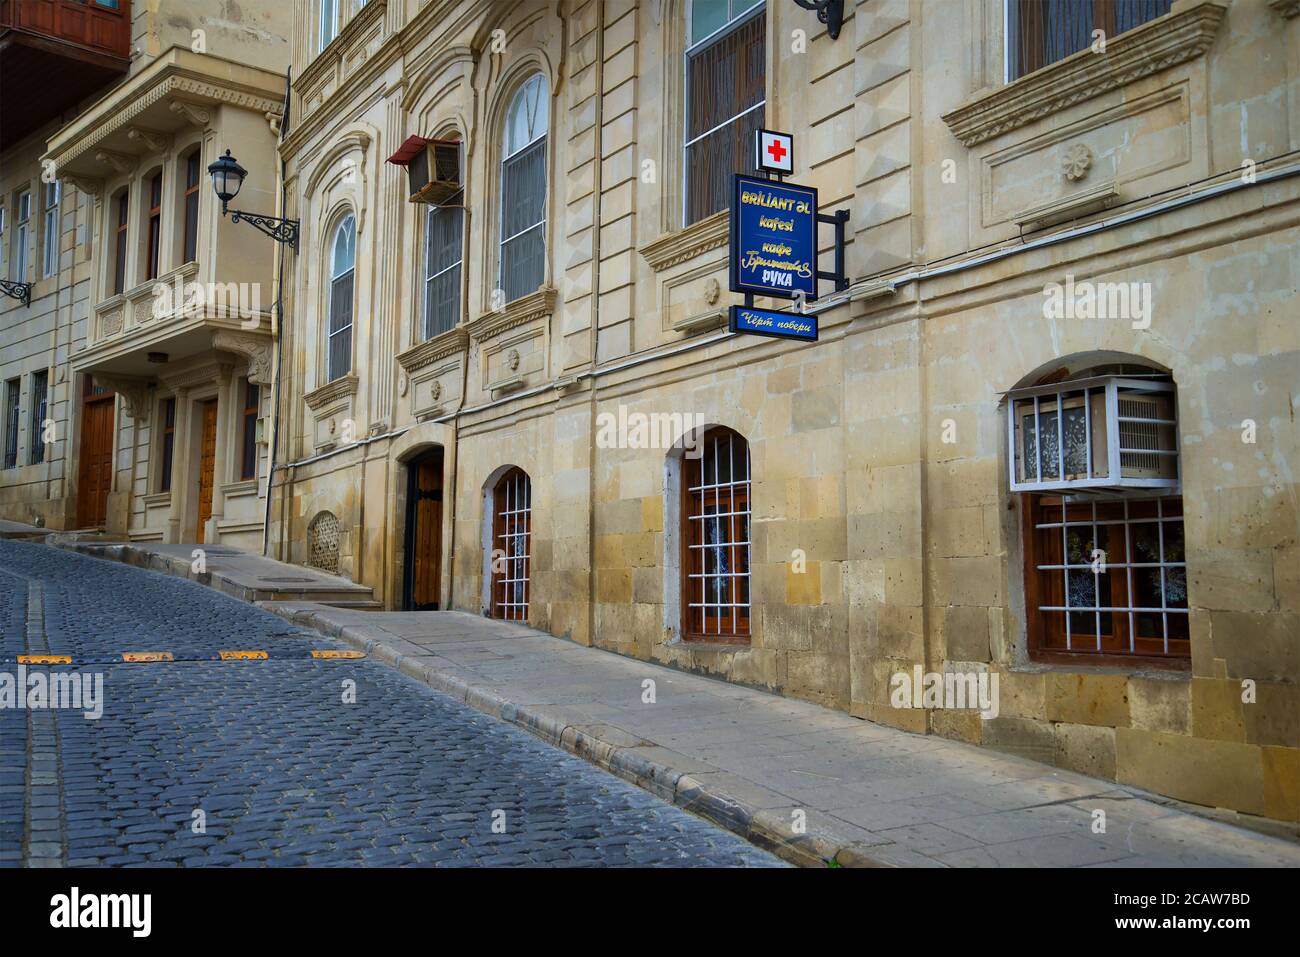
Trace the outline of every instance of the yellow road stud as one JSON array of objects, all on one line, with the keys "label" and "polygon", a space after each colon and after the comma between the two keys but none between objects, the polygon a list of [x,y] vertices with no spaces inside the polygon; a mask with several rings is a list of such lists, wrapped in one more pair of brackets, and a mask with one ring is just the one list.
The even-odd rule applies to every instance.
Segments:
[{"label": "yellow road stud", "polygon": [[175,660],[174,654],[170,652],[124,652],[121,659],[125,662],[170,662]]},{"label": "yellow road stud", "polygon": [[259,660],[268,659],[269,655],[266,651],[247,650],[223,650],[219,652],[220,659],[224,661],[239,660]]},{"label": "yellow road stud", "polygon": [[313,650],[311,654],[313,658],[322,659],[347,659],[351,660],[365,658],[365,652],[350,650]]},{"label": "yellow road stud", "polygon": [[68,655],[17,655],[17,663],[22,664],[46,665],[63,664],[72,664],[72,657]]}]

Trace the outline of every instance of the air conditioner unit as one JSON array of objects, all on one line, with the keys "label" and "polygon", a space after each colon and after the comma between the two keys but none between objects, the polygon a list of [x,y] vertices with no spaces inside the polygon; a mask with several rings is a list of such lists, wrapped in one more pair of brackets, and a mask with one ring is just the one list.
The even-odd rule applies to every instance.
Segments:
[{"label": "air conditioner unit", "polygon": [[1126,489],[1173,489],[1179,486],[1178,443],[1174,386],[1169,382],[1105,376],[1013,391],[1008,396],[1009,485],[1012,491],[1055,491],[1065,493],[1120,491]]},{"label": "air conditioner unit", "polygon": [[409,202],[437,205],[445,205],[462,190],[461,166],[461,143],[456,140],[441,140],[412,136],[388,159],[389,163],[406,167],[410,185]]}]

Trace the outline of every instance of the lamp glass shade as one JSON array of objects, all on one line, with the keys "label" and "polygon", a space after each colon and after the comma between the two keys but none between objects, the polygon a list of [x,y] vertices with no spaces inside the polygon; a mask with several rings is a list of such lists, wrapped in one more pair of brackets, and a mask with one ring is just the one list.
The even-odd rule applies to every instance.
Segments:
[{"label": "lamp glass shade", "polygon": [[223,204],[235,198],[241,187],[247,172],[235,159],[228,148],[224,154],[208,166],[208,171],[212,178],[214,191]]}]

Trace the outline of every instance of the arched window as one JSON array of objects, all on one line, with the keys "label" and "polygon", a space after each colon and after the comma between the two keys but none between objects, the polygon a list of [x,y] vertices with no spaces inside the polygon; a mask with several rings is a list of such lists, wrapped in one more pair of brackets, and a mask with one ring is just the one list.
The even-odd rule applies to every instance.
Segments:
[{"label": "arched window", "polygon": [[699,442],[699,456],[686,455],[683,462],[682,555],[682,587],[683,637],[687,639],[746,640],[750,635],[750,459],[747,441],[732,430],[719,427],[707,431]]},{"label": "arched window", "polygon": [[1038,660],[1185,659],[1191,655],[1182,500],[1180,496],[1176,390],[1169,376],[1152,368],[1125,364],[1093,367],[1068,375],[1057,373],[1036,385],[1014,390],[1008,395],[1010,490],[1022,493],[1027,621],[1030,656]]},{"label": "arched window", "polygon": [[331,382],[351,372],[355,251],[355,219],[350,213],[339,224],[335,231],[330,260],[329,317],[328,336],[328,377]]},{"label": "arched window", "polygon": [[428,205],[425,228],[426,243],[424,271],[424,338],[430,338],[457,326],[461,316],[461,270],[463,254],[463,213],[464,193],[463,188],[442,205]]},{"label": "arched window", "polygon": [[531,484],[528,474],[515,466],[505,472],[493,487],[492,502],[491,580],[491,615],[497,619],[527,621],[530,583],[531,495]]},{"label": "arched window", "polygon": [[535,74],[526,81],[515,94],[506,112],[503,142],[500,244],[500,286],[507,302],[532,293],[542,284],[545,275],[546,171],[546,142],[549,119],[549,95],[547,82],[543,75]]},{"label": "arched window", "polygon": [[128,248],[127,244],[129,217],[129,188],[124,188],[113,199],[113,245],[114,267],[112,293],[117,294],[124,292],[125,285]]}]

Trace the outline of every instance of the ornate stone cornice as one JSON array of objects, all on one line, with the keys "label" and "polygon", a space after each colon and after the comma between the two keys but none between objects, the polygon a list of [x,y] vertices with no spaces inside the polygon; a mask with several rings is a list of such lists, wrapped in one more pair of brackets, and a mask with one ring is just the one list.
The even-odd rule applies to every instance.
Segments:
[{"label": "ornate stone cornice", "polygon": [[307,393],[303,397],[305,402],[313,412],[318,412],[335,402],[356,393],[358,389],[358,378],[353,372],[348,374]]},{"label": "ornate stone cornice", "polygon": [[[134,124],[137,118],[156,103],[170,101],[169,108],[182,112],[194,107],[195,101],[227,104],[260,113],[282,111],[282,101],[236,83],[223,84],[219,79],[191,71],[172,62],[162,66],[160,75],[146,77],[142,74],[113,90],[107,98],[63,128],[52,141],[51,149],[44,157],[54,161],[58,169],[65,168],[81,156],[93,150],[108,136]],[[186,107],[176,107],[182,101]]]},{"label": "ornate stone cornice", "polygon": [[1279,15],[1285,19],[1289,19],[1300,16],[1300,0],[1268,0],[1270,7]]},{"label": "ornate stone cornice", "polygon": [[1004,86],[980,94],[942,117],[952,132],[968,148],[1076,104],[1202,55],[1213,42],[1226,12],[1225,5],[1209,2],[1162,16],[1108,40],[1105,54],[1085,49]]},{"label": "ornate stone cornice", "polygon": [[113,375],[96,372],[94,376],[96,384],[112,389],[122,397],[124,411],[139,424],[145,422],[149,419],[150,401],[150,383],[146,380],[132,377]]},{"label": "ornate stone cornice", "polygon": [[211,113],[200,104],[173,97],[169,103],[169,110],[179,115],[192,125],[201,129],[205,128],[210,124]]},{"label": "ornate stone cornice", "polygon": [[96,151],[95,158],[98,162],[109,166],[118,173],[125,174],[132,172],[137,162],[135,157],[130,154],[106,149]]},{"label": "ornate stone cornice", "polygon": [[640,253],[653,270],[658,272],[691,259],[705,252],[726,245],[729,239],[730,211],[724,210],[677,231],[660,236],[640,249]]},{"label": "ornate stone cornice", "polygon": [[464,327],[456,327],[431,338],[407,350],[396,357],[398,363],[408,374],[448,356],[466,351],[470,336]]},{"label": "ornate stone cornice", "polygon": [[156,153],[166,152],[171,142],[171,136],[163,132],[130,125],[127,129],[127,139],[143,143],[149,151]]},{"label": "ornate stone cornice", "polygon": [[250,383],[258,385],[269,385],[271,381],[272,352],[270,338],[226,330],[218,330],[213,337],[213,348],[238,354],[248,359],[247,379]]},{"label": "ornate stone cornice", "polygon": [[519,298],[508,304],[502,310],[485,314],[470,322],[466,327],[469,336],[480,343],[535,319],[550,317],[554,312],[557,299],[557,290],[552,286],[542,286],[536,293]]}]

